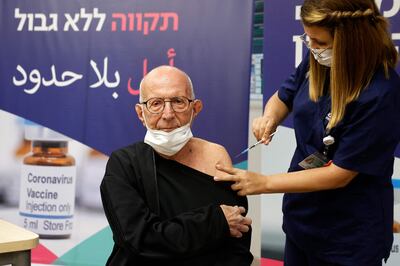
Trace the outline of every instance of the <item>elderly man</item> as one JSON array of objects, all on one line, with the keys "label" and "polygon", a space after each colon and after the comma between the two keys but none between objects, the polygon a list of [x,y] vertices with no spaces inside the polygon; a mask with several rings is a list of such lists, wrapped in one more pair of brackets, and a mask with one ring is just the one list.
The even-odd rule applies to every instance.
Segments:
[{"label": "elderly man", "polygon": [[207,266],[216,265],[221,266],[250,265],[253,258],[249,251],[250,243],[250,230],[251,219],[245,217],[248,200],[231,191],[229,183],[215,183],[212,178],[217,174],[215,168],[216,163],[231,165],[230,157],[222,146],[194,137],[190,129],[192,122],[202,109],[202,102],[194,97],[193,87],[189,77],[181,70],[168,66],[162,66],[154,69],[145,76],[140,85],[140,101],[135,107],[138,117],[147,130],[144,142],[139,142],[114,152],[110,157],[101,186],[101,193],[106,216],[112,229],[115,245],[106,265],[168,265]]}]

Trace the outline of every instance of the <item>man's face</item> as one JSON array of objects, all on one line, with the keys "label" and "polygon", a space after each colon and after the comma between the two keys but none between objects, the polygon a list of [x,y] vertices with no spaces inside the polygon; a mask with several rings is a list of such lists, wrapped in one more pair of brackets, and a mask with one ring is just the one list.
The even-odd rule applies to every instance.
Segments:
[{"label": "man's face", "polygon": [[[167,101],[174,97],[183,96],[189,99],[192,99],[187,78],[181,72],[170,70],[166,72],[161,70],[155,73],[149,73],[149,76],[144,81],[142,85],[142,98],[143,102],[153,98],[161,98],[167,100]],[[164,110],[158,114],[154,114],[149,111],[144,104],[136,104],[136,110],[139,118],[143,123],[146,122],[147,126],[152,129],[161,130],[168,132],[189,123],[193,112],[193,117],[200,111],[199,106],[200,102],[197,100],[194,102],[190,102],[187,110],[182,112],[176,112],[174,111],[170,102],[165,102]]]}]

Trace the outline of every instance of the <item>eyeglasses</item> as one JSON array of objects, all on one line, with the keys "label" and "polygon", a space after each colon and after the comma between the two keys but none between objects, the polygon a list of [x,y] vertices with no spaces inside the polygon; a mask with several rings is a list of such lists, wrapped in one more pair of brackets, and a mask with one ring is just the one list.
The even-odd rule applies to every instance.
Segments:
[{"label": "eyeglasses", "polygon": [[313,54],[319,58],[322,58],[321,54],[327,50],[329,48],[320,49],[316,49],[312,48],[308,37],[307,33],[305,33],[301,35],[300,38],[304,44]]},{"label": "eyeglasses", "polygon": [[193,99],[188,99],[187,97],[181,96],[177,96],[179,97],[175,97],[169,98],[167,100],[163,98],[151,98],[146,101],[142,102],[140,102],[140,104],[144,104],[149,112],[153,114],[158,114],[162,113],[165,107],[165,102],[170,102],[172,108],[174,112],[179,113],[186,111],[190,105],[190,103],[194,101]]}]

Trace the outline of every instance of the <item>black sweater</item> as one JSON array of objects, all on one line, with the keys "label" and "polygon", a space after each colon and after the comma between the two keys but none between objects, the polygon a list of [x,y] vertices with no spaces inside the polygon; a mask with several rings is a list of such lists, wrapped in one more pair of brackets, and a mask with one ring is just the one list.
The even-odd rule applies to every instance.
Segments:
[{"label": "black sweater", "polygon": [[[108,162],[105,175],[101,185],[101,193],[104,209],[112,231],[115,245],[106,265],[184,265],[193,266],[198,265],[239,266],[250,265],[253,258],[249,251],[251,234],[247,233],[241,238],[234,238],[229,235],[229,228],[219,204],[244,206],[247,210],[247,199],[236,195],[230,188],[230,183],[213,182],[212,177],[174,161],[164,159],[156,154],[150,146],[141,141],[112,153]],[[181,183],[178,179],[186,181]]]}]

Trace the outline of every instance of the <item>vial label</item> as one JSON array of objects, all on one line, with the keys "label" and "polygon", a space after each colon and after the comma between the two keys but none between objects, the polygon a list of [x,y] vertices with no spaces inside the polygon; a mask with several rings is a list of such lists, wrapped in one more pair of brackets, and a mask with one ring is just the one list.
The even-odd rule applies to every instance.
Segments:
[{"label": "vial label", "polygon": [[76,166],[67,166],[63,167],[57,166],[45,166],[29,165],[23,164],[21,171],[20,198],[19,207],[19,212],[22,226],[27,229],[41,235],[53,236],[62,235],[68,235],[72,233],[75,195],[75,186]]}]

